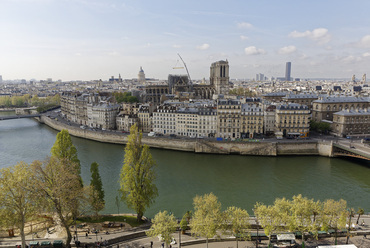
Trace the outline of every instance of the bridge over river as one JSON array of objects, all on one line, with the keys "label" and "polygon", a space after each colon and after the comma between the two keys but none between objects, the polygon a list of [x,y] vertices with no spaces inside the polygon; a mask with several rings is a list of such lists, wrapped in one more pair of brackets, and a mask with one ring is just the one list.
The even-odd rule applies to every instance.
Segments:
[{"label": "bridge over river", "polygon": [[333,156],[338,157],[350,157],[367,160],[370,161],[370,148],[369,144],[362,143],[358,142],[346,141],[338,141],[340,142],[333,143]]},{"label": "bridge over river", "polygon": [[27,115],[18,115],[4,116],[0,116],[0,120],[8,120],[13,119],[28,118],[40,117],[42,115],[38,114],[29,114]]}]

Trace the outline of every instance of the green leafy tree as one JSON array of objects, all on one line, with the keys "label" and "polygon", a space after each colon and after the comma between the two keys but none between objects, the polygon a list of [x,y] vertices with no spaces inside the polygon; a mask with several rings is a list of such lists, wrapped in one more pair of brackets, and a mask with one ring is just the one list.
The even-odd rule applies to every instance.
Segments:
[{"label": "green leafy tree", "polygon": [[250,239],[250,235],[249,231],[248,234],[246,230],[250,228],[249,215],[247,211],[243,209],[233,206],[232,207],[228,207],[227,209],[224,213],[224,218],[225,218],[223,227],[224,231],[224,232],[229,233],[235,236],[236,238],[236,247],[238,248],[238,243],[239,239],[243,240]]},{"label": "green leafy tree", "polygon": [[185,233],[185,229],[186,230],[188,226],[188,222],[185,216],[185,214],[182,218],[182,220],[180,222],[180,227],[183,233]]},{"label": "green leafy tree", "polygon": [[33,191],[42,202],[44,209],[43,211],[53,213],[57,216],[61,225],[64,229],[67,235],[66,244],[69,248],[72,237],[70,228],[76,216],[76,211],[81,202],[84,198],[84,191],[81,185],[80,177],[78,173],[79,171],[79,166],[78,164],[66,159],[60,158],[53,156],[43,162],[35,161],[32,163],[33,175],[32,181],[34,182],[33,187]]},{"label": "green leafy tree", "polygon": [[128,207],[136,211],[137,215],[137,220],[141,221],[145,210],[154,202],[154,198],[158,196],[158,191],[154,181],[156,177],[154,169],[155,165],[155,162],[151,154],[147,145],[143,145],[141,141],[142,137],[142,133],[138,131],[137,125],[136,124],[130,127],[130,134],[128,137],[128,141],[125,148],[125,153],[124,164],[121,170],[120,179],[120,190],[122,194],[122,200],[126,203]]},{"label": "green leafy tree", "polygon": [[256,203],[254,207],[254,213],[260,224],[264,230],[264,231],[266,235],[269,239],[269,247],[271,244],[271,234],[275,233],[280,227],[280,223],[277,210],[274,206],[268,205],[270,206],[267,206],[261,203]]},{"label": "green leafy tree", "polygon": [[96,216],[98,216],[99,211],[103,210],[105,206],[104,193],[103,187],[101,179],[99,172],[99,167],[98,163],[94,162],[93,162],[90,167],[91,177],[90,187],[91,187],[90,195],[90,199],[91,205],[94,211]]},{"label": "green leafy tree", "polygon": [[157,213],[152,221],[152,225],[149,231],[146,232],[147,235],[151,237],[157,237],[159,234],[164,241],[167,248],[170,243],[173,237],[172,235],[176,230],[177,226],[177,222],[173,214],[170,215],[166,212],[168,211],[165,211]]},{"label": "green leafy tree", "polygon": [[138,101],[137,97],[131,95],[131,92],[115,92],[113,94],[117,103],[123,103],[121,102],[130,103],[138,102]]},{"label": "green leafy tree", "polygon": [[335,246],[337,243],[337,233],[338,229],[344,228],[346,224],[347,210],[347,203],[346,201],[342,199],[338,201],[336,201],[332,199],[327,199],[323,204],[322,210],[320,214],[321,219],[322,227],[323,230],[328,231],[329,227],[335,230]]},{"label": "green leafy tree", "polygon": [[299,230],[302,234],[302,247],[304,247],[304,242],[305,238],[304,236],[305,232],[310,232],[315,233],[319,230],[319,226],[317,222],[312,217],[313,212],[316,211],[316,207],[317,203],[313,199],[309,199],[299,194],[298,196],[293,196],[291,207],[291,217],[290,230]]},{"label": "green leafy tree", "polygon": [[30,189],[32,184],[31,177],[31,172],[28,164],[21,162],[12,167],[4,168],[0,170],[0,205],[1,211],[0,215],[2,219],[8,227],[13,224],[19,228],[22,242],[22,247],[26,248],[25,239],[25,222],[34,215],[36,211],[36,206],[35,197]]},{"label": "green leafy tree", "polygon": [[206,237],[207,247],[208,248],[208,239],[213,237],[217,234],[217,230],[221,227],[222,214],[221,209],[221,203],[219,203],[217,197],[212,193],[201,196],[197,196],[193,199],[194,211],[192,218],[190,222],[191,234],[198,236]]},{"label": "green leafy tree", "polygon": [[57,134],[55,143],[51,149],[51,155],[61,159],[65,159],[77,164],[80,165],[80,162],[77,156],[77,150],[73,144],[69,133],[68,130],[64,129]]}]

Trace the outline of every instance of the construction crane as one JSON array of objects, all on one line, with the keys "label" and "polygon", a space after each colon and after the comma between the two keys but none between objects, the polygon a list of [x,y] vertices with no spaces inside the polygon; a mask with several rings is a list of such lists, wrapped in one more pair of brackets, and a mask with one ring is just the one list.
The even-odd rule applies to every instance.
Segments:
[{"label": "construction crane", "polygon": [[189,84],[190,84],[191,91],[193,91],[193,86],[190,76],[188,69],[184,61],[178,52],[178,55],[184,65],[184,67],[173,67],[173,69],[183,69],[185,67],[189,80]]}]

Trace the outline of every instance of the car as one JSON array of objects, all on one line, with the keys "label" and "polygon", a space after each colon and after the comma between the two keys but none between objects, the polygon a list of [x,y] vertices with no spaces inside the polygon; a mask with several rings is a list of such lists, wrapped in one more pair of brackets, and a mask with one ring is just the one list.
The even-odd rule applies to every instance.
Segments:
[{"label": "car", "polygon": [[176,137],[176,134],[170,134],[169,136],[173,138]]},{"label": "car", "polygon": [[151,137],[155,137],[156,135],[156,133],[155,132],[152,132],[148,133],[148,136]]}]

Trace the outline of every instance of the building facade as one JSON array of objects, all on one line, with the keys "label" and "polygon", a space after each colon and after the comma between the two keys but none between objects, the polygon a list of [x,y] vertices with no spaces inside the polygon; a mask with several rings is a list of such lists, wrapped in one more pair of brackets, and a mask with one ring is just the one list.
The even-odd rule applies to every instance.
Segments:
[{"label": "building facade", "polygon": [[228,99],[219,99],[217,103],[217,131],[216,133],[217,137],[228,139],[236,139],[240,138],[240,124],[241,108],[241,104],[240,100]]},{"label": "building facade", "polygon": [[312,119],[317,122],[324,120],[333,121],[333,114],[340,111],[345,110],[356,110],[361,109],[363,110],[369,108],[369,98],[357,97],[343,97],[329,96],[327,97],[321,97],[317,100],[313,101],[312,112]]},{"label": "building facade", "polygon": [[352,110],[348,109],[344,110],[334,113],[333,115],[332,132],[337,136],[344,137],[354,135],[364,136],[370,134],[370,112],[368,109],[362,110],[363,109]]},{"label": "building facade", "polygon": [[289,104],[284,104],[277,106],[275,116],[276,114],[275,121],[275,132],[282,132],[283,136],[292,137],[307,137],[309,133],[309,126],[310,112],[309,108],[305,105],[301,105],[293,103]]}]

